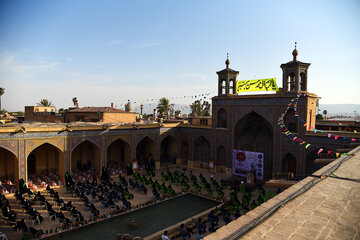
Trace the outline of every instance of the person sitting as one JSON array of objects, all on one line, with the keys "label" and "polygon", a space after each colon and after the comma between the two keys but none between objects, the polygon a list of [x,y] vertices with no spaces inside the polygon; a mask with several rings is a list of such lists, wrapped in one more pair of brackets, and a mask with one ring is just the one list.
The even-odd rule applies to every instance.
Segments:
[{"label": "person sitting", "polygon": [[51,197],[53,197],[55,193],[55,192],[52,188],[51,189],[49,185],[47,185],[46,189],[48,193],[49,193]]},{"label": "person sitting", "polygon": [[209,228],[209,232],[211,233],[215,232],[218,228],[216,228],[216,225],[212,223],[211,223]]},{"label": "person sitting", "polygon": [[223,214],[223,218],[224,222],[226,225],[231,222],[231,218],[230,218],[229,214],[225,214],[224,216]]},{"label": "person sitting", "polygon": [[182,239],[182,240],[186,240],[187,236],[187,233],[184,228],[184,224],[181,224],[178,231],[179,231],[179,234]]},{"label": "person sitting", "polygon": [[161,237],[161,240],[170,240],[170,238],[166,235],[168,235],[168,231],[166,229]]},{"label": "person sitting", "polygon": [[171,195],[174,195],[175,193],[175,192],[172,187],[171,184],[167,187],[167,193]]},{"label": "person sitting", "polygon": [[71,221],[67,218],[66,218],[62,212],[61,210],[57,215],[57,217],[61,220],[59,221],[65,224],[65,227],[68,227],[71,223]]},{"label": "person sitting", "polygon": [[110,182],[110,180],[112,180],[109,175],[105,166],[104,168],[103,166],[102,171],[101,180],[105,182]]},{"label": "person sitting", "polygon": [[21,219],[23,220],[17,222],[17,226],[16,224],[17,229],[21,229],[25,232],[29,232],[34,236],[36,236],[38,232],[38,230],[36,230],[36,229],[32,227],[28,227],[26,224],[24,219]]},{"label": "person sitting", "polygon": [[124,195],[122,198],[122,202],[125,209],[130,209],[131,207],[131,203],[125,199]]},{"label": "person sitting", "polygon": [[93,218],[98,216],[100,212],[95,206],[93,203],[91,203],[90,207],[91,215],[91,216],[93,219],[95,219]]},{"label": "person sitting", "polygon": [[19,191],[21,195],[25,194],[26,193],[31,193],[31,191],[32,190],[28,189],[26,182],[22,179],[20,179],[19,182]]},{"label": "person sitting", "polygon": [[129,185],[130,189],[134,189],[135,188],[135,184],[132,179],[131,177],[129,180]]},{"label": "person sitting", "polygon": [[34,199],[36,200],[34,201],[45,202],[46,201],[45,196],[42,195],[40,191],[38,191],[37,194],[36,194]]},{"label": "person sitting", "polygon": [[140,187],[140,189],[145,193],[143,194],[147,194],[148,190],[147,189],[144,185],[145,184],[141,184]]},{"label": "person sitting", "polygon": [[202,222],[202,218],[200,217],[199,216],[198,220],[195,225],[198,230],[198,232],[200,235],[206,232],[206,225]]},{"label": "person sitting", "polygon": [[130,163],[128,163],[126,168],[127,170],[127,175],[129,176],[133,174],[133,171]]},{"label": "person sitting", "polygon": [[156,188],[154,185],[152,191],[154,199],[160,199],[160,195],[156,189]]},{"label": "person sitting", "polygon": [[208,217],[210,221],[210,223],[214,225],[218,225],[219,218],[216,216],[215,217],[214,210],[210,210],[212,211],[208,214]]},{"label": "person sitting", "polygon": [[67,171],[65,174],[65,184],[66,188],[68,188],[72,187],[75,183],[72,177],[71,176]]}]

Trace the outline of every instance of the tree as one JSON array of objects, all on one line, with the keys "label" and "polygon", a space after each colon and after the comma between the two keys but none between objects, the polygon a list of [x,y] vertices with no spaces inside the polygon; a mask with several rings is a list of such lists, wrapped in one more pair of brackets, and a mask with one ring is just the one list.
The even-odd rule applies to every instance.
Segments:
[{"label": "tree", "polygon": [[78,102],[77,97],[74,97],[72,100],[72,101],[74,105],[74,107],[78,108]]},{"label": "tree", "polygon": [[68,109],[67,109],[62,108],[58,109],[58,114],[62,114],[68,111]]},{"label": "tree", "polygon": [[201,100],[197,100],[190,106],[192,111],[191,115],[192,114],[194,116],[210,116],[210,106],[211,106],[209,102],[207,101],[201,102]]},{"label": "tree", "polygon": [[323,113],[325,116],[325,121],[327,118],[327,112],[328,114],[327,110],[324,110]]},{"label": "tree", "polygon": [[175,117],[178,117],[181,113],[181,111],[180,110],[176,110],[175,113]]},{"label": "tree", "polygon": [[1,96],[5,93],[5,89],[1,87],[0,88],[0,112],[1,110]]},{"label": "tree", "polygon": [[169,118],[169,113],[174,110],[174,104],[170,104],[168,99],[164,97],[159,100],[159,102],[157,108],[159,115],[159,117],[164,117]]},{"label": "tree", "polygon": [[54,107],[54,104],[53,106],[52,101],[50,101],[47,99],[41,99],[39,103],[37,103],[38,106],[49,107]]},{"label": "tree", "polygon": [[317,120],[323,120],[323,116],[321,114],[317,114],[316,117]]}]

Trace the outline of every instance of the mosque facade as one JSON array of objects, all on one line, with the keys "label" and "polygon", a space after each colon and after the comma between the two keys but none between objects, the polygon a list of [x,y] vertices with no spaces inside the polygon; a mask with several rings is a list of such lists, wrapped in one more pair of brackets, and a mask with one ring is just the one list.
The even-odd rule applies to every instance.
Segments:
[{"label": "mosque facade", "polygon": [[[95,168],[98,172],[104,166],[109,167],[113,165],[124,167],[128,162],[137,161],[141,166],[149,157],[154,160],[156,169],[171,164],[180,164],[184,166],[209,169],[210,162],[214,162],[214,170],[231,174],[232,170],[232,151],[236,149],[264,153],[264,179],[268,180],[290,172],[301,178],[324,166],[314,164],[318,149],[308,149],[287,137],[278,124],[278,117],[286,111],[284,118],[286,127],[292,131],[298,138],[309,139],[318,145],[331,149],[341,147],[344,143],[331,141],[323,134],[315,134],[316,101],[317,95],[307,92],[308,73],[309,63],[304,63],[297,60],[298,53],[296,48],[293,52],[293,60],[281,65],[283,76],[282,82],[283,88],[275,94],[249,95],[236,95],[236,83],[239,72],[230,68],[230,60],[226,60],[226,69],[217,72],[218,78],[218,95],[212,98],[212,125],[208,126],[175,123],[122,125],[90,124],[85,123],[76,125],[66,124],[22,125],[0,128],[0,177],[12,178],[16,183],[21,178],[26,180],[32,175],[36,175],[42,172],[54,172],[62,178],[66,171],[70,172],[81,165]],[[298,99],[297,109],[288,108],[289,102],[296,97],[300,90],[305,95]]]}]

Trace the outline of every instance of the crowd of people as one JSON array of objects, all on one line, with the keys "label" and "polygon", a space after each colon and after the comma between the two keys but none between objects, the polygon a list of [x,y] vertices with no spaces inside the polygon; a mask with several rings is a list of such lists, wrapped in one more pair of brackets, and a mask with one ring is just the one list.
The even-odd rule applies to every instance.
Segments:
[{"label": "crowd of people", "polygon": [[[206,193],[209,197],[214,197],[223,201],[222,207],[200,218],[193,225],[180,225],[178,229],[179,235],[182,239],[187,239],[194,234],[200,239],[207,232],[211,233],[217,230],[220,224],[226,224],[244,214],[275,195],[271,193],[266,193],[262,186],[258,186],[256,192],[246,188],[243,184],[236,187],[229,187],[222,179],[218,181],[212,176],[207,177],[202,174],[196,175],[190,170],[178,168],[174,169],[167,168],[160,173],[160,177],[156,178],[155,172],[151,165],[141,173],[128,170],[127,173],[131,175],[126,177],[120,171],[118,175],[118,182],[110,175],[114,175],[112,169],[103,168],[98,176],[94,170],[88,169],[81,172],[77,170],[72,174],[66,172],[65,177],[66,193],[82,201],[85,211],[90,211],[90,219],[95,220],[100,214],[100,209],[110,208],[128,210],[132,208],[131,200],[135,197],[133,191],[145,195],[151,192],[154,200],[159,200],[163,197],[175,196],[176,192],[172,185],[184,192],[190,191],[202,194]],[[46,209],[51,220],[58,219],[61,226],[68,227],[75,222],[85,222],[82,214],[70,200],[66,202],[48,183],[46,187],[47,195],[30,189],[25,181],[21,179],[19,183],[19,191],[15,191],[15,198],[24,210],[29,219],[35,223],[40,223],[44,221],[44,217],[32,206],[37,202]],[[1,208],[3,216],[14,230],[28,231],[34,234],[40,231],[26,225],[26,219],[18,220],[4,194],[1,194]],[[230,193],[225,196],[225,192]],[[71,217],[66,217],[64,213]],[[54,210],[55,205],[58,209]]]},{"label": "crowd of people", "polygon": [[16,191],[16,187],[14,183],[9,178],[5,178],[5,177],[0,179],[0,193],[4,195],[10,193],[14,193]]}]

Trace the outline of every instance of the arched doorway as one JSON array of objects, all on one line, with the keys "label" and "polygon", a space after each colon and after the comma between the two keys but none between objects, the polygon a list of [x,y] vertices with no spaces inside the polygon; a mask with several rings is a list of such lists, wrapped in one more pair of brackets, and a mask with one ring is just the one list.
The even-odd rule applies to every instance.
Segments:
[{"label": "arched doorway", "polygon": [[129,144],[120,138],[115,141],[111,143],[107,149],[107,162],[106,166],[109,168],[119,169],[117,170],[123,169],[126,167],[127,163],[131,162],[131,149]]},{"label": "arched doorway", "polygon": [[86,140],[77,145],[72,151],[71,156],[71,170],[74,171],[74,170],[83,171],[94,169],[98,172],[100,172],[101,168],[101,153],[99,147],[95,144],[90,141]]},{"label": "arched doorway", "polygon": [[234,131],[234,149],[256,152],[264,153],[264,180],[268,180],[272,177],[273,165],[273,130],[271,126],[268,121],[258,114],[252,111],[236,123]]},{"label": "arched doorway", "polygon": [[[5,180],[10,180],[16,186],[18,186],[19,174],[18,158],[10,151],[4,148],[0,147],[0,179]],[[5,182],[3,182],[3,186],[4,185],[8,184]],[[9,188],[10,186],[6,187]]]},{"label": "arched doorway", "polygon": [[216,159],[216,166],[225,166],[226,164],[226,150],[224,146],[220,146],[217,148]]},{"label": "arched doorway", "polygon": [[297,162],[295,156],[290,153],[288,153],[284,155],[282,161],[282,172],[287,173],[291,172],[292,173],[295,175],[296,175]]},{"label": "arched doorway", "polygon": [[53,175],[60,177],[58,178],[63,181],[65,172],[64,155],[62,151],[53,145],[48,143],[44,143],[31,151],[27,158],[27,173],[28,179],[32,180],[35,184],[39,184],[35,177],[40,177],[41,181],[49,182],[46,181],[46,177],[58,184],[60,183],[55,181],[58,179],[50,177]]},{"label": "arched doorway", "polygon": [[194,146],[194,164],[197,166],[204,167],[208,166],[209,161],[210,157],[210,145],[208,141],[205,137],[201,136],[195,141]]},{"label": "arched doorway", "polygon": [[138,161],[139,166],[146,166],[147,162],[150,157],[152,158],[155,163],[156,159],[156,146],[153,140],[150,138],[146,136],[137,144],[136,151],[136,157]]},{"label": "arched doorway", "polygon": [[295,110],[293,108],[289,108],[287,111],[287,112],[284,117],[284,123],[286,127],[290,132],[294,132],[296,133],[298,132],[297,128],[298,124],[298,119],[295,115]]},{"label": "arched doorway", "polygon": [[167,136],[167,137],[163,139],[161,143],[160,154],[160,162],[161,166],[163,166],[171,164],[176,164],[176,160],[178,152],[177,151],[177,142],[174,137],[170,136]]},{"label": "arched doorway", "polygon": [[181,160],[182,164],[188,165],[186,164],[188,164],[189,152],[189,146],[187,142],[186,141],[182,141],[181,146]]},{"label": "arched doorway", "polygon": [[227,113],[223,108],[219,110],[217,114],[217,128],[227,128]]}]

